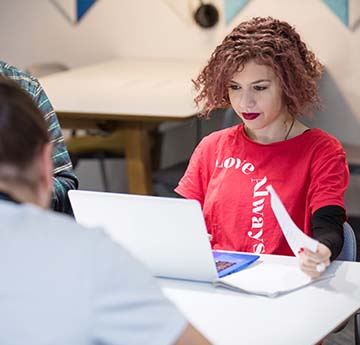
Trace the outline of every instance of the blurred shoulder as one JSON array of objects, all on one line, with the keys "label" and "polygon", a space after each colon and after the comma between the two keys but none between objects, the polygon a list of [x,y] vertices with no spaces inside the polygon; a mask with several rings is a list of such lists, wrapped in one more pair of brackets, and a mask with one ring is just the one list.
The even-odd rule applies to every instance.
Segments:
[{"label": "blurred shoulder", "polygon": [[18,83],[20,86],[34,97],[36,96],[37,89],[40,87],[39,81],[34,77],[25,72],[18,68],[10,64],[3,61],[0,61],[0,74]]},{"label": "blurred shoulder", "polygon": [[323,147],[337,149],[342,149],[342,145],[340,141],[334,136],[318,128],[314,128],[308,132],[316,147]]},{"label": "blurred shoulder", "polygon": [[48,210],[44,210],[32,204],[22,204],[20,205],[2,201],[0,204],[0,216],[2,219],[3,229],[6,229],[11,235],[11,232],[22,233],[24,238],[34,236],[42,239],[45,241],[56,241],[60,239],[66,241],[77,242],[75,241],[88,242],[97,241],[102,237],[107,237],[101,229],[89,229],[79,224],[71,217],[67,215]]}]

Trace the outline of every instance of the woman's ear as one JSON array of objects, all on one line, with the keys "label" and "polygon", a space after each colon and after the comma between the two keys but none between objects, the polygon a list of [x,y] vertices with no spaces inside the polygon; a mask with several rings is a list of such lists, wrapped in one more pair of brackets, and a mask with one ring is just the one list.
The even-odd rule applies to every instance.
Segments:
[{"label": "woman's ear", "polygon": [[48,208],[50,202],[53,189],[53,170],[52,155],[53,147],[51,143],[49,143],[44,145],[40,152],[39,157],[39,196],[41,205],[40,206],[44,208]]}]

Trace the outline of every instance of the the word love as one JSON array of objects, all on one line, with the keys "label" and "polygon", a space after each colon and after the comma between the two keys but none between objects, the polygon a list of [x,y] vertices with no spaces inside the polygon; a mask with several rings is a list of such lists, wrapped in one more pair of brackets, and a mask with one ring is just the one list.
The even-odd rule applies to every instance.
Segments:
[{"label": "the word love", "polygon": [[233,169],[239,169],[246,175],[248,175],[252,173],[255,169],[254,165],[252,163],[245,161],[247,160],[241,160],[240,158],[230,157],[229,157],[222,160],[216,160],[216,167],[218,168]]}]

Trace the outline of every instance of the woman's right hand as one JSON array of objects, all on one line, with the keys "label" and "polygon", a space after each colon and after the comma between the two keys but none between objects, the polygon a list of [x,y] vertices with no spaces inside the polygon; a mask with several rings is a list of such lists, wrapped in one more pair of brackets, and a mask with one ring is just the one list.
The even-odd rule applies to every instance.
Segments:
[{"label": "woman's right hand", "polygon": [[300,250],[299,257],[300,262],[299,262],[301,270],[312,278],[318,278],[325,270],[330,264],[331,251],[328,247],[319,242],[317,251],[315,253],[307,249]]}]

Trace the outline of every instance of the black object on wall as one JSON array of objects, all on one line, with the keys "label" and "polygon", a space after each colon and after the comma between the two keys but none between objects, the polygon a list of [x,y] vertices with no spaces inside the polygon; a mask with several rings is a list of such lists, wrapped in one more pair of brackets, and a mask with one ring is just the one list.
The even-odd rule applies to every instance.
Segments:
[{"label": "black object on wall", "polygon": [[214,5],[210,4],[204,4],[203,1],[200,1],[200,5],[193,14],[195,22],[201,27],[204,28],[211,28],[216,25],[219,19],[219,13],[217,9]]}]

